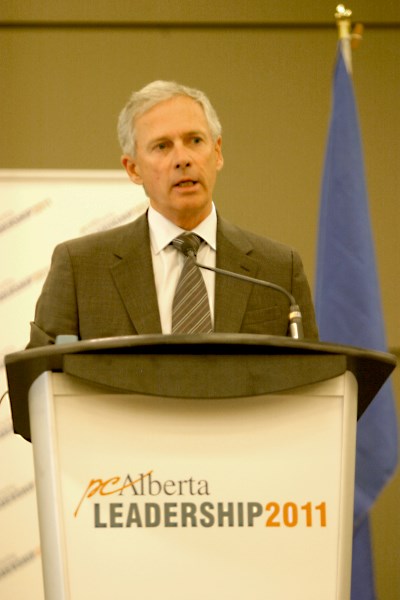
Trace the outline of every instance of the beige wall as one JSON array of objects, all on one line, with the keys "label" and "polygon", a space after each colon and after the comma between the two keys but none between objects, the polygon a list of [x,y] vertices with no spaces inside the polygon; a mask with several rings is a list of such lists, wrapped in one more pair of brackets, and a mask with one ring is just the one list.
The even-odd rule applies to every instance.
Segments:
[{"label": "beige wall", "polygon": [[[245,227],[292,244],[301,252],[310,280],[314,281],[317,224],[320,184],[330,108],[331,78],[337,40],[333,16],[336,4],[326,0],[295,2],[256,0],[233,3],[221,0],[189,2],[168,1],[60,2],[48,0],[22,3],[3,0],[0,10],[0,132],[0,168],[119,168],[119,152],[115,132],[116,116],[132,90],[156,78],[174,79],[204,89],[211,97],[223,122],[225,165],[214,197],[222,214]],[[363,43],[354,55],[354,78],[362,129],[372,218],[389,346],[400,349],[400,319],[397,303],[400,290],[400,114],[400,5],[398,0],[354,0],[351,6],[355,18],[367,25]],[[397,479],[386,489],[374,512],[373,529],[378,581],[382,599],[400,598],[400,580],[398,560],[400,553],[400,524],[396,505],[400,489]],[[396,388],[400,398],[400,381],[397,373]]]}]

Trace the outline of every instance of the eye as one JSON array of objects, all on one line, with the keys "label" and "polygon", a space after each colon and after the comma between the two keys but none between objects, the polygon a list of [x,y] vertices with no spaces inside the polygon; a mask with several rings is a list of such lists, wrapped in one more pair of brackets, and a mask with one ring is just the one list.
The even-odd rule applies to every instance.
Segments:
[{"label": "eye", "polygon": [[168,141],[164,140],[163,141],[159,141],[154,144],[153,149],[153,150],[158,151],[163,151],[167,149],[168,147]]},{"label": "eye", "polygon": [[191,139],[191,144],[192,142],[193,146],[197,146],[203,142],[203,138],[198,135],[194,135]]}]

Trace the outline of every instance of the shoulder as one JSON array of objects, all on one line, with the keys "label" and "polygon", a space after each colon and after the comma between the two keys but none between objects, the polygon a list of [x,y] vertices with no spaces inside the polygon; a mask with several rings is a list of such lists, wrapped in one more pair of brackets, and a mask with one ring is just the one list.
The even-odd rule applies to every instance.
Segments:
[{"label": "shoulder", "polygon": [[292,247],[268,237],[257,234],[237,226],[218,216],[218,230],[220,235],[226,238],[233,244],[241,249],[248,254],[252,255],[257,254],[280,257],[284,260],[292,260],[294,256],[298,256],[297,251]]},{"label": "shoulder", "polygon": [[119,251],[123,253],[136,239],[139,244],[148,237],[148,232],[147,215],[143,214],[135,220],[127,224],[111,229],[94,233],[62,242],[56,247],[55,252],[61,252],[66,251],[71,255],[77,255],[109,252],[110,250],[116,253]]}]

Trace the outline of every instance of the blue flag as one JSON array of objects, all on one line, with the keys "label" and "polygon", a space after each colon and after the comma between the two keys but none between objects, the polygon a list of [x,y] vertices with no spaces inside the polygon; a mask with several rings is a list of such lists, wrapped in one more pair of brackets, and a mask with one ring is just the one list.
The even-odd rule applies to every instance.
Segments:
[{"label": "blue flag", "polygon": [[[315,305],[321,340],[371,349],[386,351],[386,345],[369,212],[360,134],[352,80],[347,70],[340,41],[334,79],[333,105],[323,177],[318,242],[316,298]],[[359,421],[357,431],[356,471],[352,579],[352,600],[373,600],[375,596],[369,533],[369,511],[377,496],[393,473],[397,462],[397,437],[395,408],[391,382],[385,384]]]}]

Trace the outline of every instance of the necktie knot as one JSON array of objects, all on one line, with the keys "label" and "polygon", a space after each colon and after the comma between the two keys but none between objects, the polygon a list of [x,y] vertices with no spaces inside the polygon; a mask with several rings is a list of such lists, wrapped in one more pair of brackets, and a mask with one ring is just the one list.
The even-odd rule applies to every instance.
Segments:
[{"label": "necktie knot", "polygon": [[190,232],[188,233],[184,233],[171,241],[172,245],[186,256],[193,255],[195,258],[196,256],[202,241],[202,239],[194,233]]}]

